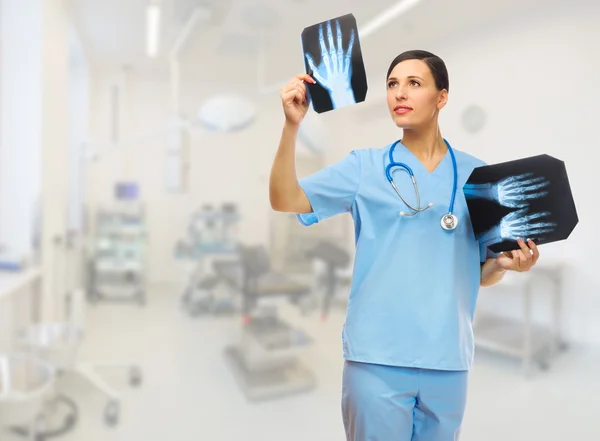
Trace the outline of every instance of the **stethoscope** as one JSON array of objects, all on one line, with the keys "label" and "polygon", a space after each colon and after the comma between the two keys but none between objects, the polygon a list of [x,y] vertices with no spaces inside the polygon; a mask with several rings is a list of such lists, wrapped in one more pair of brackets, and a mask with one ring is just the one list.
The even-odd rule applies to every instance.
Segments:
[{"label": "stethoscope", "polygon": [[[413,216],[428,209],[434,205],[430,202],[426,207],[421,207],[419,191],[413,171],[407,164],[393,161],[393,153],[396,146],[402,140],[397,140],[391,147],[389,151],[389,163],[385,170],[387,179],[390,183],[397,194],[401,199],[409,208],[411,212],[400,212],[400,216]],[[400,193],[393,180],[391,173],[392,167],[402,167],[409,173],[417,196],[417,207],[415,208],[404,199]],[[446,139],[444,139],[450,153],[452,159],[453,169],[453,189],[449,207],[448,213],[442,216],[441,225],[444,230],[454,230],[458,223],[458,219],[453,213],[454,202],[457,189],[457,169],[455,157],[452,148]]]}]

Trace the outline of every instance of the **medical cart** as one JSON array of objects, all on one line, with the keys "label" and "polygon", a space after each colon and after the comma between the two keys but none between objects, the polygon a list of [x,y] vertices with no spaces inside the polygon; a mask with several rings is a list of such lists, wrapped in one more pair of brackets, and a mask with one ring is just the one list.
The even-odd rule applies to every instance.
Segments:
[{"label": "medical cart", "polygon": [[146,299],[147,257],[147,231],[142,204],[117,203],[110,209],[100,209],[96,216],[96,231],[91,248],[89,300],[94,302],[100,300],[111,300],[134,301],[144,306]]}]

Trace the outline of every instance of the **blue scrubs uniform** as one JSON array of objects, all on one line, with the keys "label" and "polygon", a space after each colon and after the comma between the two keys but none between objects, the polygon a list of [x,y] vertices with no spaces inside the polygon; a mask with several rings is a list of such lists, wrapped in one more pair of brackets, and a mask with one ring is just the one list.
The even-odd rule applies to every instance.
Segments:
[{"label": "blue scrubs uniform", "polygon": [[[354,441],[384,441],[393,440],[448,441],[457,439],[465,403],[467,373],[472,364],[474,348],[472,323],[480,282],[480,265],[489,254],[476,242],[462,188],[474,168],[486,163],[454,148],[458,174],[457,192],[453,211],[459,221],[455,231],[445,231],[440,224],[442,216],[448,212],[452,193],[453,175],[452,159],[449,151],[432,173],[405,146],[400,143],[395,147],[394,160],[409,165],[415,176],[423,207],[432,201],[433,207],[414,216],[400,216],[400,211],[410,211],[388,182],[385,173],[390,146],[353,151],[340,161],[298,181],[313,207],[312,213],[297,215],[300,222],[307,226],[348,211],[354,220],[356,248],[351,289],[342,338],[344,359],[343,410],[347,439]],[[410,176],[401,168],[394,168],[394,181],[403,197],[414,206],[418,205]]]}]

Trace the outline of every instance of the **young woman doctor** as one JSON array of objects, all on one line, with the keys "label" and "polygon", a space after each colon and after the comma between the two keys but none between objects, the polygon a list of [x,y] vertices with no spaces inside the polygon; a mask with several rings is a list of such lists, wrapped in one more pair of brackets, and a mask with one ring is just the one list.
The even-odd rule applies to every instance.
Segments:
[{"label": "young woman doctor", "polygon": [[384,147],[355,150],[338,162],[298,181],[295,168],[295,144],[299,127],[308,107],[304,82],[316,82],[310,75],[297,75],[280,91],[286,120],[270,175],[270,199],[273,210],[296,213],[303,224],[308,225],[348,211],[354,219],[356,249],[351,290],[342,336],[344,363],[342,386],[342,412],[347,441],[450,441],[458,439],[466,402],[468,374],[474,351],[472,321],[479,287],[496,284],[507,270],[526,272],[538,261],[539,252],[534,243],[523,238],[519,240],[520,249],[496,255],[482,248],[475,238],[462,188],[473,169],[485,163],[466,153],[456,150],[441,136],[437,117],[448,101],[449,81],[445,63],[434,54],[418,50],[403,53],[394,59],[389,68],[386,85],[388,109],[396,126],[403,129],[402,138]]}]

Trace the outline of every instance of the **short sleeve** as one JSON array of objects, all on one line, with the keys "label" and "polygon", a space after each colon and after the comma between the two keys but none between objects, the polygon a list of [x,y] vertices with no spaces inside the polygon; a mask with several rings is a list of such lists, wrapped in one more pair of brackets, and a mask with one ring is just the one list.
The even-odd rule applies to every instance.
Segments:
[{"label": "short sleeve", "polygon": [[350,210],[354,202],[360,184],[361,172],[360,158],[357,151],[352,151],[342,160],[306,177],[300,179],[299,184],[305,193],[312,207],[312,213],[297,214],[297,218],[303,225],[308,226]]}]

